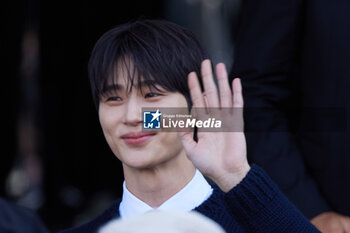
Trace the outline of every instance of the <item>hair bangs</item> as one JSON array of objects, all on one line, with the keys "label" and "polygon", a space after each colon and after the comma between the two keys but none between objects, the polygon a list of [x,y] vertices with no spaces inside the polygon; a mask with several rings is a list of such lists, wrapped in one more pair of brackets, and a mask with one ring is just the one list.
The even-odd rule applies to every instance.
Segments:
[{"label": "hair bangs", "polygon": [[106,32],[97,42],[92,52],[89,63],[89,74],[91,86],[96,107],[98,108],[100,99],[108,92],[116,90],[121,77],[125,79],[126,87],[129,92],[135,87],[142,91],[146,89],[142,88],[146,85],[148,89],[160,91],[178,92],[184,95],[190,108],[191,102],[187,80],[187,75],[193,71],[198,74],[201,87],[200,67],[201,61],[208,57],[206,53],[200,45],[194,34],[188,30],[170,22],[162,20],[145,20],[135,22],[123,24]]},{"label": "hair bangs", "polygon": [[132,45],[131,46],[125,45],[120,47],[119,51],[116,51],[116,57],[111,59],[104,79],[100,86],[98,93],[99,98],[107,96],[112,92],[118,89],[118,83],[120,79],[124,79],[125,87],[124,87],[129,94],[133,88],[137,88],[142,94],[146,88],[148,90],[162,92],[165,90],[170,91],[176,91],[166,82],[162,82],[163,78],[156,73],[156,61],[146,49],[145,47],[140,47]]}]

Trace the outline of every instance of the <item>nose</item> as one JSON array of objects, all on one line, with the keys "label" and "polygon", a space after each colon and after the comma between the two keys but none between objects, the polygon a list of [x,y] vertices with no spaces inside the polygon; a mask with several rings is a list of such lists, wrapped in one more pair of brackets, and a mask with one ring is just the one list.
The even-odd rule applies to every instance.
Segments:
[{"label": "nose", "polygon": [[142,116],[141,111],[142,107],[141,105],[141,101],[139,101],[137,97],[133,96],[134,97],[130,97],[126,105],[126,112],[125,116],[124,123],[131,126],[137,126],[138,124],[142,123]]}]

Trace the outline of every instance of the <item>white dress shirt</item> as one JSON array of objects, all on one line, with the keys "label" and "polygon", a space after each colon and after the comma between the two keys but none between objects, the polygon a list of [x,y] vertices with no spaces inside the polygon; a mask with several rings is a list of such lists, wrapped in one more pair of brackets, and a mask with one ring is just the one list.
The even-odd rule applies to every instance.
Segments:
[{"label": "white dress shirt", "polygon": [[[213,191],[212,187],[208,183],[202,174],[196,169],[195,175],[187,185],[157,208],[157,210],[180,211],[190,211],[195,208],[201,204],[210,197]],[[120,218],[125,218],[134,216],[142,214],[155,209],[153,208],[133,195],[127,188],[124,180],[123,187],[123,191],[122,200],[119,207]]]}]

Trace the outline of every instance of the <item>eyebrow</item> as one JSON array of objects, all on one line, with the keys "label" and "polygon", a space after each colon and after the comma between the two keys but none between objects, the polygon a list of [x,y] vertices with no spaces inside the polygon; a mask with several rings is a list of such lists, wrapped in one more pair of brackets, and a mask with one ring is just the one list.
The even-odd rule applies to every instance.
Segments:
[{"label": "eyebrow", "polygon": [[116,91],[120,91],[124,89],[124,86],[119,84],[111,84],[107,85],[107,86],[103,88],[102,93],[108,93]]}]

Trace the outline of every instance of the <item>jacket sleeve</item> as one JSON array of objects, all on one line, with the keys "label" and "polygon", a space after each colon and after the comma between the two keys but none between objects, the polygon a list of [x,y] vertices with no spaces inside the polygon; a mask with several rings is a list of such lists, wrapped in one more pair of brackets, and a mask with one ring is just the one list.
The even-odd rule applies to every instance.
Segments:
[{"label": "jacket sleeve", "polygon": [[236,186],[228,192],[224,194],[224,200],[229,212],[231,213],[233,218],[244,228],[245,232],[296,232],[310,233],[313,232],[319,232],[304,216],[281,192],[276,184],[274,184],[265,171],[256,165],[253,164],[246,177]]},{"label": "jacket sleeve", "polygon": [[259,165],[265,169],[286,195],[303,213],[308,219],[330,209],[319,191],[316,183],[308,173],[301,153],[298,147],[293,131],[293,105],[298,103],[297,75],[303,32],[303,17],[305,9],[303,0],[243,0],[239,24],[235,39],[235,61],[229,78],[240,77],[242,81],[245,106],[244,114],[248,153],[248,160]]}]

